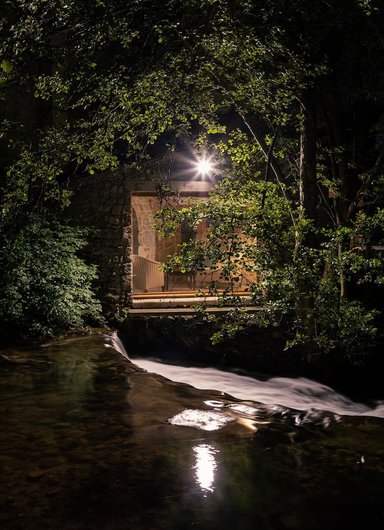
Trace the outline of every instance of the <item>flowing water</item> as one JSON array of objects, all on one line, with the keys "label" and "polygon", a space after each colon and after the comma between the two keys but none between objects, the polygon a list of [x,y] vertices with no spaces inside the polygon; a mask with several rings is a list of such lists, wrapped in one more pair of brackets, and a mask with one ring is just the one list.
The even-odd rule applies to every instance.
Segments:
[{"label": "flowing water", "polygon": [[217,370],[177,367],[146,360],[131,360],[115,336],[96,335],[52,342],[29,350],[9,350],[0,357],[0,528],[6,530],[22,529],[57,530],[121,530],[226,529],[237,530],[328,529],[382,529],[384,518],[384,403],[358,404],[324,386],[305,379],[276,378],[260,380]]}]

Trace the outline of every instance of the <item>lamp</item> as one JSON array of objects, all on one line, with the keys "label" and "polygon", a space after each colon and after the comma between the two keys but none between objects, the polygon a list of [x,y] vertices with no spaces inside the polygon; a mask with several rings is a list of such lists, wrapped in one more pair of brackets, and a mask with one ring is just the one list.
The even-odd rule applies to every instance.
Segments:
[{"label": "lamp", "polygon": [[204,177],[208,176],[213,170],[214,166],[212,162],[210,157],[204,156],[202,158],[198,158],[194,164],[198,174]]}]

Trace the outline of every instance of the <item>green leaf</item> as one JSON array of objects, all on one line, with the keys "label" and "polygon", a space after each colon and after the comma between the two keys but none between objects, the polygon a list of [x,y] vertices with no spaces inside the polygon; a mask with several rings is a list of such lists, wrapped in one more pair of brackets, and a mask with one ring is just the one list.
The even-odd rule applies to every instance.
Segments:
[{"label": "green leaf", "polygon": [[9,60],[3,59],[1,63],[1,69],[2,69],[4,73],[9,74],[13,71],[13,66]]}]

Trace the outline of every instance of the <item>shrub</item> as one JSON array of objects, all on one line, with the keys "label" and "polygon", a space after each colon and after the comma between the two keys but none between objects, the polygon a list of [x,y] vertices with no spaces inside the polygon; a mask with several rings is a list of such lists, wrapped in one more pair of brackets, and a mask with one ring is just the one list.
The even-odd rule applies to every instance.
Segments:
[{"label": "shrub", "polygon": [[27,335],[50,336],[58,332],[82,326],[87,323],[101,322],[101,306],[92,289],[92,285],[97,276],[96,266],[85,263],[78,255],[78,251],[86,245],[87,229],[67,226],[54,221],[49,223],[35,219],[11,236],[3,237],[3,244],[0,253],[0,266],[2,270],[2,276],[0,280],[0,314],[2,333],[17,331]]}]

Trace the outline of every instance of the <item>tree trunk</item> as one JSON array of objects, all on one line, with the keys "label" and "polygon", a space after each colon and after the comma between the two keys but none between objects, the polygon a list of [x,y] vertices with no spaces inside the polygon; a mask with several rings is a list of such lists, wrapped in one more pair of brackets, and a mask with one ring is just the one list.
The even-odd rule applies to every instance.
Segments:
[{"label": "tree trunk", "polygon": [[[326,95],[326,115],[328,127],[329,145],[331,149],[331,164],[333,180],[338,183],[338,192],[334,198],[333,203],[335,219],[337,227],[345,226],[348,222],[348,209],[353,195],[351,179],[348,168],[346,147],[347,143],[345,135],[345,117],[343,112],[341,95],[338,88],[333,87],[329,89]],[[343,270],[342,264],[344,253],[343,243],[339,242],[337,248],[337,257],[340,263],[339,290],[339,294],[340,300],[346,297],[347,291],[347,284]],[[337,83],[336,78],[333,83]]]}]

